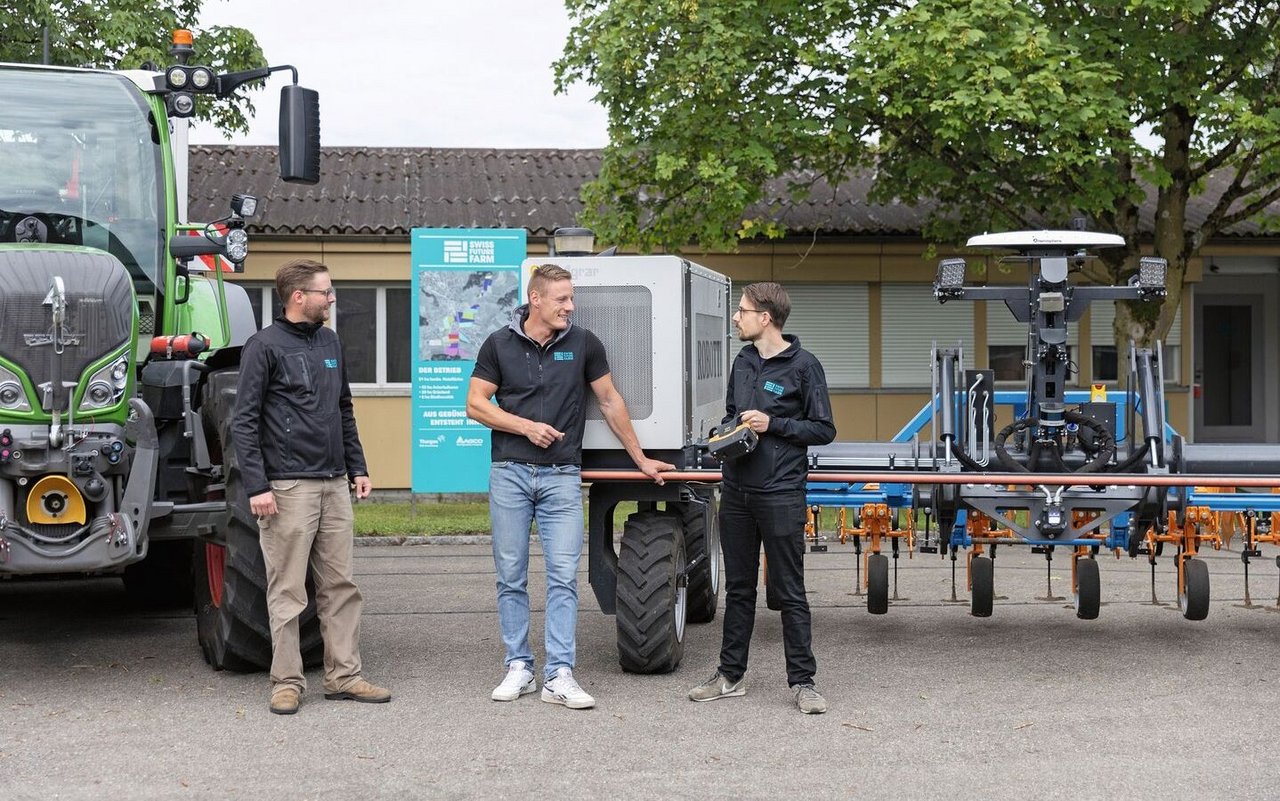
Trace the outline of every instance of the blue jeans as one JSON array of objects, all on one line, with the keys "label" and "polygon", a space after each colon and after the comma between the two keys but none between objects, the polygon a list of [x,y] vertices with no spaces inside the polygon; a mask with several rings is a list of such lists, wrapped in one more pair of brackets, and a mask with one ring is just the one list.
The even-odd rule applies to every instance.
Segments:
[{"label": "blue jeans", "polygon": [[546,677],[552,677],[559,667],[574,668],[576,649],[577,592],[576,578],[584,537],[584,522],[580,468],[576,465],[534,465],[515,462],[494,462],[491,467],[489,491],[493,550],[497,579],[498,614],[507,663],[520,660],[533,669],[534,661],[529,641],[530,607],[527,589],[531,524],[536,521],[544,555],[547,590],[545,622]]}]

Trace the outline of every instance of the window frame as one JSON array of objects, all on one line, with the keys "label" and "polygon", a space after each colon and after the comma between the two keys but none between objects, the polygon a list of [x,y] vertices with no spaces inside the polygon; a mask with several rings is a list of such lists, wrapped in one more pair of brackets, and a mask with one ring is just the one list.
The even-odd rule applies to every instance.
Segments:
[{"label": "window frame", "polygon": [[[402,382],[388,381],[388,309],[387,290],[402,290],[406,293],[411,293],[411,284],[407,282],[335,281],[333,285],[338,298],[325,325],[336,332],[341,313],[341,298],[344,291],[375,289],[374,303],[375,319],[375,382],[351,382],[352,394],[358,396],[407,396],[411,393],[412,364],[405,370],[410,380]],[[268,327],[273,321],[271,312],[275,291],[275,283],[262,281],[239,282],[250,296],[251,302],[257,297],[255,312],[260,330]],[[412,322],[412,314],[405,318]],[[406,332],[406,336],[411,336],[413,332]]]}]

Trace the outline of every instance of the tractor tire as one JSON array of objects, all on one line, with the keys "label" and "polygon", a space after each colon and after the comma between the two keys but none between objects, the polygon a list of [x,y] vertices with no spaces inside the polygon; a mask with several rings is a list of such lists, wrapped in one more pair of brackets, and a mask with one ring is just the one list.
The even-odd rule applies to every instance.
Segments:
[{"label": "tractor tire", "polygon": [[[266,599],[266,576],[256,517],[250,510],[236,451],[229,435],[228,420],[218,421],[221,438],[227,509],[220,525],[225,545],[208,542],[197,543],[194,566],[196,603],[197,637],[206,660],[214,669],[249,672],[269,669],[271,664],[271,636]],[[308,583],[309,602],[299,618],[301,648],[304,665],[314,667],[323,663],[323,648],[313,590]]]},{"label": "tractor tire", "polygon": [[687,599],[687,623],[705,623],[715,620],[718,607],[722,558],[719,533],[718,502],[711,498],[706,505],[691,502],[679,504],[682,519],[686,553],[691,559],[701,555],[704,559],[688,574]]},{"label": "tractor tire", "polygon": [[630,515],[626,521],[618,560],[616,622],[620,666],[627,672],[644,674],[663,673],[675,670],[683,655],[685,623],[687,608],[687,588],[679,579],[686,566],[686,552],[681,518],[677,513],[648,511]]},{"label": "tractor tire", "polygon": [[146,559],[126,567],[122,577],[127,597],[133,605],[146,609],[164,609],[190,607],[194,600],[193,565],[192,557],[193,543],[189,540],[151,541]]}]

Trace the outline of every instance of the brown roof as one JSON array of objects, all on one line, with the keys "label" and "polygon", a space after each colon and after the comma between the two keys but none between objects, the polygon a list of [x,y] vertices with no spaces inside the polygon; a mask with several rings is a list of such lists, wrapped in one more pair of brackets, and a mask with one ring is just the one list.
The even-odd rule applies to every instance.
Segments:
[{"label": "brown roof", "polygon": [[322,149],[321,180],[317,185],[289,184],[280,181],[274,146],[193,146],[190,157],[189,216],[193,219],[211,219],[225,215],[226,201],[234,192],[247,192],[260,198],[260,210],[248,228],[259,232],[288,235],[342,235],[407,236],[413,227],[526,227],[533,235],[547,235],[560,226],[572,226],[581,207],[578,188],[596,174],[601,153],[596,150],[526,150],[332,147]]},{"label": "brown roof", "polygon": [[[525,227],[532,236],[547,236],[558,227],[575,225],[580,209],[579,188],[598,173],[600,150],[322,147],[321,181],[313,186],[283,183],[279,178],[274,146],[213,146],[190,147],[189,218],[199,221],[224,217],[231,194],[244,191],[260,198],[259,212],[248,228],[253,232],[280,235],[384,236],[407,237],[414,227],[478,228]],[[801,176],[773,180],[766,188],[766,202],[748,212],[776,219],[793,234],[819,232],[831,235],[888,237],[917,236],[933,204],[869,204],[866,199],[873,177],[867,172],[855,175],[835,189],[823,181],[816,182],[808,200],[797,202],[789,198],[788,183]],[[1206,192],[1190,203],[1187,214],[1192,225],[1202,222],[1229,177],[1216,175],[1207,182]],[[1259,223],[1239,223],[1224,233],[1235,236],[1267,235]],[[1142,230],[1152,232],[1155,207],[1153,194],[1141,209]],[[1280,216],[1280,202],[1271,207]]]}]

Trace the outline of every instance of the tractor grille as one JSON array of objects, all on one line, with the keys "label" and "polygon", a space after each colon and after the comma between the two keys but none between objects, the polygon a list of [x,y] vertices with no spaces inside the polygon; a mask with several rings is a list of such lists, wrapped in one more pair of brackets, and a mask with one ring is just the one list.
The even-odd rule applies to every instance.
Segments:
[{"label": "tractor grille", "polygon": [[[0,248],[0,353],[21,367],[36,386],[48,381],[76,382],[88,365],[131,339],[134,304],[133,288],[127,271],[115,257],[103,252]],[[62,354],[56,354],[53,341],[52,306],[45,302],[57,276],[62,279],[66,301],[66,316],[62,331]]]}]

